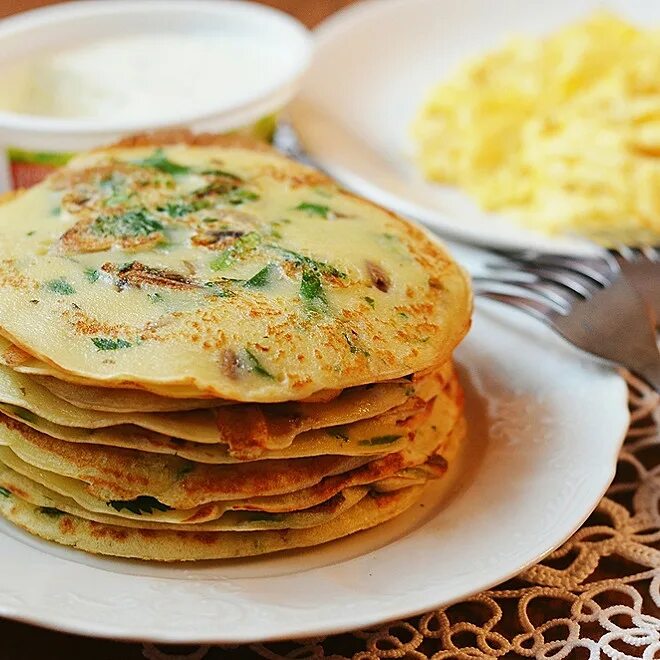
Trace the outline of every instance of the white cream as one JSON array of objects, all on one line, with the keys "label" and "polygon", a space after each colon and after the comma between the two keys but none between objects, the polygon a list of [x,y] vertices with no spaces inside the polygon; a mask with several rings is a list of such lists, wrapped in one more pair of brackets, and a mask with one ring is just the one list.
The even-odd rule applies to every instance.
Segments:
[{"label": "white cream", "polygon": [[147,33],[100,41],[53,53],[44,53],[34,59],[15,64],[0,71],[0,110],[51,117],[126,120],[175,119],[189,115],[220,110],[237,105],[269,87],[269,81],[282,66],[282,57],[276,49],[254,37],[207,33]]}]

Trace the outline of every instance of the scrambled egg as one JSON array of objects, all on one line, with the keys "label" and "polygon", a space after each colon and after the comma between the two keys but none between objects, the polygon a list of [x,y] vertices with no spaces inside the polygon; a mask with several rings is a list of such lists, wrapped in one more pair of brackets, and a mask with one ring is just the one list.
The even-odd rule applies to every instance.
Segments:
[{"label": "scrambled egg", "polygon": [[545,39],[514,38],[503,47],[463,66],[451,79],[433,89],[414,124],[413,133],[418,146],[418,162],[428,179],[459,186],[477,199],[484,209],[503,212],[526,226],[549,233],[583,234],[604,242],[657,242],[660,235],[660,30],[641,30],[610,14],[600,12]]}]

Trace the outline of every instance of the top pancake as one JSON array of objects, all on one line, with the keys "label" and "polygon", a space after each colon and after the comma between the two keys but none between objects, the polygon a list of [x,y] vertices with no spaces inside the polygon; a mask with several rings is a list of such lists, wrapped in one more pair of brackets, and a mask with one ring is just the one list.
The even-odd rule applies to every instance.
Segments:
[{"label": "top pancake", "polygon": [[108,387],[130,387],[256,402],[299,400],[317,392],[396,378],[445,362],[469,326],[471,299],[466,277],[441,246],[400,218],[346,192],[323,175],[262,146],[228,138],[209,138],[182,133],[137,139],[79,157],[49,179],[0,207],[0,330],[9,339],[35,357],[78,380]]}]

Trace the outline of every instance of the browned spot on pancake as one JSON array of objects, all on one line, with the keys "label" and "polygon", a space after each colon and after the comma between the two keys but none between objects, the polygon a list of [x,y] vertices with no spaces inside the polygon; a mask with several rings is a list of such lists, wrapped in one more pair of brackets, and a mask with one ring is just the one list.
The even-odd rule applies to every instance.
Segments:
[{"label": "browned spot on pancake", "polygon": [[217,249],[225,249],[234,244],[239,237],[243,236],[245,232],[241,230],[215,230],[205,228],[197,232],[191,239],[192,244],[196,246]]},{"label": "browned spot on pancake", "polygon": [[75,530],[75,526],[73,520],[68,515],[64,515],[59,518],[58,526],[62,534],[72,534]]},{"label": "browned spot on pancake", "polygon": [[426,402],[418,397],[413,397],[398,409],[398,414],[408,414],[410,415],[397,421],[397,426],[401,426],[406,428],[415,429],[422,425],[425,421],[429,419],[431,415],[435,401],[435,397]]},{"label": "browned spot on pancake", "polygon": [[112,275],[115,279],[119,288],[152,286],[168,288],[179,290],[186,290],[200,288],[202,284],[180,273],[170,270],[150,267],[135,261],[122,266],[113,263],[107,262],[101,266],[102,270]]},{"label": "browned spot on pancake", "polygon": [[317,171],[310,169],[283,167],[278,167],[274,165],[268,165],[260,168],[258,176],[270,178],[279,182],[286,183],[290,188],[295,189],[302,187],[311,188],[322,185],[332,183],[330,179],[325,175]]},{"label": "browned spot on pancake", "polygon": [[101,539],[110,539],[119,542],[125,541],[129,536],[129,531],[118,526],[104,524],[89,520],[90,534],[92,538]]},{"label": "browned spot on pancake", "polygon": [[149,529],[138,529],[139,533],[143,538],[152,539],[156,537],[158,533],[158,531],[157,530]]},{"label": "browned spot on pancake", "polygon": [[341,491],[329,499],[315,506],[302,510],[306,513],[332,513],[336,511],[346,502],[346,498]]},{"label": "browned spot on pancake", "polygon": [[277,153],[274,149],[264,142],[248,137],[236,135],[222,135],[210,133],[200,133],[196,134],[186,129],[169,129],[150,132],[145,132],[127,137],[97,151],[104,151],[108,149],[121,148],[160,146],[171,146],[179,144],[194,146],[214,146],[230,148],[243,148],[262,152]]},{"label": "browned spot on pancake", "polygon": [[184,520],[185,523],[194,523],[207,520],[211,514],[215,511],[215,505],[211,504],[206,504],[208,505],[201,506],[194,514]]},{"label": "browned spot on pancake", "polygon": [[118,248],[129,251],[152,249],[166,240],[162,231],[155,231],[145,235],[129,236],[116,236],[97,233],[93,231],[94,218],[85,218],[78,222],[61,236],[57,244],[57,250],[61,253],[66,255],[98,252]]},{"label": "browned spot on pancake", "polygon": [[242,460],[248,460],[256,458],[262,454],[267,445],[269,436],[269,429],[263,412],[259,405],[248,405],[225,406],[216,410],[216,424],[219,431],[219,439],[229,445],[230,454]]},{"label": "browned spot on pancake", "polygon": [[13,485],[11,486],[6,486],[6,489],[10,491],[12,493],[25,500],[30,501],[30,497],[28,493],[17,487]]},{"label": "browned spot on pancake", "polygon": [[14,367],[30,361],[33,357],[15,345],[12,345],[2,353],[2,360],[4,364],[10,367]]},{"label": "browned spot on pancake", "polygon": [[20,272],[17,267],[14,259],[5,259],[0,262],[0,286],[29,291],[36,291],[40,288],[38,283]]},{"label": "browned spot on pancake", "polygon": [[448,467],[448,463],[445,458],[440,455],[432,455],[428,460],[426,465],[429,470],[437,477],[441,476],[446,473]]},{"label": "browned spot on pancake", "polygon": [[71,324],[77,333],[86,336],[93,336],[100,335],[114,337],[120,337],[131,340],[135,333],[135,328],[124,324],[111,324],[103,322],[89,315],[81,309],[70,308],[62,311],[62,316],[64,320]]},{"label": "browned spot on pancake", "polygon": [[140,179],[135,182],[145,185],[149,182],[148,173],[133,164],[111,161],[80,169],[62,168],[54,172],[48,180],[50,187],[56,190],[63,190],[78,187],[80,196],[84,191],[92,192],[100,183],[111,180],[120,176],[125,178]]},{"label": "browned spot on pancake", "polygon": [[396,491],[391,493],[382,493],[370,492],[369,496],[372,498],[376,505],[380,508],[384,508],[388,507],[398,499],[399,495]]}]

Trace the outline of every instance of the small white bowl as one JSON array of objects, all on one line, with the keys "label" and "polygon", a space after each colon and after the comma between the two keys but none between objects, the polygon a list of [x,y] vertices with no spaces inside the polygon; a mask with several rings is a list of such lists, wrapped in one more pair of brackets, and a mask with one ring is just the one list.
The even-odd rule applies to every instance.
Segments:
[{"label": "small white bowl", "polygon": [[141,120],[49,117],[0,111],[0,190],[33,183],[51,168],[65,161],[70,154],[112,142],[125,135],[141,131],[183,126],[196,131],[223,132],[239,131],[264,135],[275,116],[295,94],[311,59],[312,45],[310,34],[302,24],[286,14],[259,4],[234,0],[83,0],[30,11],[0,21],[0,69],[44,53],[73,48],[96,41],[136,34],[162,32],[182,34],[215,32],[219,36],[254,35],[258,43],[265,43],[282,55],[279,68],[260,89],[256,88],[227,104],[175,117],[163,115]]}]

